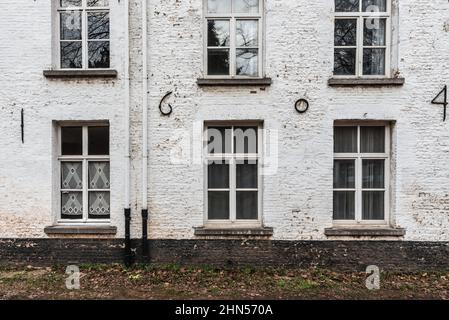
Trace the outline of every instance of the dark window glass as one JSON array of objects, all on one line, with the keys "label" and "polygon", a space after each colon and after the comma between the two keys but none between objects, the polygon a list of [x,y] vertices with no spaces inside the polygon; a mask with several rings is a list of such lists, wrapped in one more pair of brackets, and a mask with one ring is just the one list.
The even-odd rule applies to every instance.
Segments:
[{"label": "dark window glass", "polygon": [[359,128],[361,133],[360,142],[361,146],[360,147],[362,153],[385,153],[385,127],[381,126],[364,126]]},{"label": "dark window glass", "polygon": [[254,188],[258,188],[258,168],[257,161],[248,160],[244,160],[236,163],[236,187],[242,189]]},{"label": "dark window glass", "polygon": [[355,192],[351,191],[334,191],[333,202],[333,216],[334,220],[355,220]]},{"label": "dark window glass", "polygon": [[363,75],[385,75],[385,48],[364,48],[363,51]]},{"label": "dark window glass", "polygon": [[384,220],[384,197],[385,195],[383,191],[363,191],[362,202],[362,220]]},{"label": "dark window glass", "polygon": [[246,154],[251,153],[258,153],[258,146],[257,142],[258,138],[258,127],[234,127],[234,153],[242,153]]},{"label": "dark window glass", "polygon": [[212,220],[218,220],[222,219],[225,220],[230,218],[229,213],[229,191],[208,191],[208,218]]},{"label": "dark window glass", "polygon": [[82,145],[82,127],[61,127],[61,155],[82,155],[83,146]]},{"label": "dark window glass", "polygon": [[357,19],[336,19],[335,22],[334,45],[337,46],[357,46]]},{"label": "dark window glass", "polygon": [[88,39],[109,39],[109,12],[88,12]]},{"label": "dark window glass", "polygon": [[338,12],[358,12],[359,10],[359,0],[335,0],[335,11]]},{"label": "dark window glass", "polygon": [[211,189],[225,189],[229,188],[229,165],[224,163],[225,162],[219,163],[211,162],[208,166],[208,188]]},{"label": "dark window glass", "polygon": [[363,159],[363,163],[362,167],[363,174],[362,178],[363,184],[363,188],[370,189],[381,189],[385,187],[384,176],[385,178],[385,160],[379,160]]},{"label": "dark window glass", "polygon": [[207,131],[208,137],[208,142],[207,146],[208,150],[208,153],[212,154],[231,153],[232,147],[232,127],[209,127]]},{"label": "dark window glass", "polygon": [[244,219],[249,220],[258,220],[258,191],[236,191],[236,218],[240,220]]},{"label": "dark window glass", "polygon": [[110,45],[109,41],[89,41],[88,44],[89,66],[89,68],[110,68]]},{"label": "dark window glass", "polygon": [[387,0],[363,0],[362,4],[362,8],[363,12],[386,12],[387,6]]},{"label": "dark window glass", "polygon": [[348,189],[355,188],[355,160],[334,160],[334,188],[341,189]]},{"label": "dark window glass", "polygon": [[229,20],[208,20],[208,46],[213,47],[229,47],[230,43],[230,37],[229,32],[230,24]]},{"label": "dark window glass", "polygon": [[61,68],[82,68],[82,41],[61,41],[60,45],[61,63]]},{"label": "dark window glass", "polygon": [[209,49],[208,52],[208,74],[211,75],[229,75],[229,49]]},{"label": "dark window glass", "polygon": [[341,48],[336,48],[334,54],[334,75],[355,75],[356,67],[356,48],[349,49]]},{"label": "dark window glass", "polygon": [[336,126],[334,129],[334,153],[357,153],[357,127],[353,127]]},{"label": "dark window glass", "polygon": [[101,126],[97,127],[88,127],[88,155],[109,155],[109,126]]}]

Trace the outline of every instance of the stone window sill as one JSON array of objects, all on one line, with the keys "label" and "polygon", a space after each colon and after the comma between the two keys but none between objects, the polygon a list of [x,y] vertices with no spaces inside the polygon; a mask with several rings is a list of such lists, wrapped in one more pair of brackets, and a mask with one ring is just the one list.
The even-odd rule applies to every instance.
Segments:
[{"label": "stone window sill", "polygon": [[223,78],[219,79],[213,78],[199,78],[196,83],[200,86],[271,86],[272,82],[271,78]]},{"label": "stone window sill", "polygon": [[273,228],[269,227],[251,228],[212,228],[198,227],[193,229],[196,236],[256,236],[254,237],[261,236],[273,236]]},{"label": "stone window sill", "polygon": [[405,229],[401,228],[387,228],[389,227],[381,228],[351,228],[336,227],[330,228],[325,229],[325,236],[331,236],[335,237],[336,236],[345,237],[349,236],[349,237],[353,236],[358,237],[364,236],[379,237],[385,236],[394,237],[401,237],[405,235]]},{"label": "stone window sill", "polygon": [[113,226],[49,226],[44,229],[44,232],[48,235],[115,235],[117,232],[117,227]]},{"label": "stone window sill", "polygon": [[332,78],[328,80],[328,86],[402,86],[405,82],[405,78],[348,78]]},{"label": "stone window sill", "polygon": [[85,78],[117,78],[118,72],[112,69],[102,70],[90,69],[92,70],[44,70],[43,75],[47,78],[62,79]]}]

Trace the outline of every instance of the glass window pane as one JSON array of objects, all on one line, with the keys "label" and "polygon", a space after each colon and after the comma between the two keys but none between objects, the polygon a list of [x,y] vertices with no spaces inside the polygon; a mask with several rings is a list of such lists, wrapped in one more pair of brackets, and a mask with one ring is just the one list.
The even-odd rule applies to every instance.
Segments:
[{"label": "glass window pane", "polygon": [[109,162],[89,162],[88,174],[89,176],[89,189],[110,189],[110,166]]},{"label": "glass window pane", "polygon": [[61,189],[83,189],[83,184],[82,180],[83,174],[82,162],[61,162]]},{"label": "glass window pane", "polygon": [[334,191],[333,196],[333,220],[355,220],[355,192],[351,191]]},{"label": "glass window pane", "polygon": [[363,188],[370,188],[368,189],[377,188],[384,188],[385,164],[385,160],[371,160],[363,159],[363,178],[362,176],[363,183]]},{"label": "glass window pane", "polygon": [[230,13],[231,11],[231,0],[208,0],[208,13]]},{"label": "glass window pane", "polygon": [[236,74],[246,76],[258,76],[258,49],[236,49]]},{"label": "glass window pane", "polygon": [[211,161],[208,165],[208,189],[225,189],[229,188],[229,164],[223,162],[219,162]]},{"label": "glass window pane", "polygon": [[88,39],[109,39],[109,27],[110,29],[109,20],[109,13],[105,12],[88,12]]},{"label": "glass window pane", "polygon": [[108,219],[110,216],[110,192],[89,192],[89,219]]},{"label": "glass window pane", "polygon": [[70,11],[66,12],[60,12],[60,40],[82,40],[82,30],[81,15],[81,11]]},{"label": "glass window pane", "polygon": [[236,191],[236,218],[239,220],[245,219],[246,220],[258,220],[258,191]]},{"label": "glass window pane", "polygon": [[384,46],[386,42],[386,19],[376,19],[372,18],[370,19],[365,19],[364,24],[364,46]]},{"label": "glass window pane", "polygon": [[60,43],[61,49],[60,56],[61,54],[61,68],[82,68],[82,42],[80,41],[74,42],[70,42],[64,41]]},{"label": "glass window pane", "polygon": [[236,162],[236,188],[258,188],[258,166],[256,160],[245,160]]},{"label": "glass window pane", "polygon": [[357,153],[357,127],[336,126],[334,129],[334,153]]},{"label": "glass window pane", "polygon": [[387,0],[362,0],[362,8],[363,12],[386,12],[387,6]]},{"label": "glass window pane", "polygon": [[82,219],[83,207],[82,192],[64,192],[64,190],[61,194],[61,219]]},{"label": "glass window pane", "polygon": [[213,220],[226,219],[230,219],[229,206],[229,191],[208,191],[208,219]]},{"label": "glass window pane", "polygon": [[234,127],[234,153],[247,154],[256,154],[258,151],[258,142],[257,144],[258,136],[258,127]]},{"label": "glass window pane", "polygon": [[335,11],[338,12],[358,12],[359,10],[359,0],[335,0]]},{"label": "glass window pane", "polygon": [[236,13],[258,13],[259,11],[259,0],[233,0],[234,2],[233,11]]},{"label": "glass window pane", "polygon": [[355,160],[334,160],[334,188],[346,189],[355,188]]},{"label": "glass window pane", "polygon": [[110,68],[110,46],[109,41],[89,41],[88,44],[89,66],[89,68]]},{"label": "glass window pane", "polygon": [[61,127],[61,155],[82,155],[83,146],[82,145],[82,127]]},{"label": "glass window pane", "polygon": [[334,75],[355,75],[356,65],[356,48],[352,49],[335,49],[334,56]]},{"label": "glass window pane", "polygon": [[78,7],[82,6],[82,0],[60,0],[60,6],[64,8],[67,7]]},{"label": "glass window pane", "polygon": [[236,25],[236,47],[258,47],[258,20],[237,20]]},{"label": "glass window pane", "polygon": [[109,126],[100,126],[98,127],[88,127],[88,155],[109,155]]},{"label": "glass window pane", "polygon": [[232,127],[208,127],[207,131],[208,139],[207,149],[208,147],[208,153],[213,154],[232,153]]},{"label": "glass window pane", "polygon": [[384,220],[384,191],[363,191],[362,200],[362,220]]},{"label": "glass window pane", "polygon": [[208,49],[208,75],[229,75],[229,49]]},{"label": "glass window pane", "polygon": [[88,7],[105,7],[109,6],[109,0],[87,0],[87,3]]},{"label": "glass window pane", "polygon": [[230,24],[229,20],[208,20],[208,46],[215,47],[230,47]]},{"label": "glass window pane", "polygon": [[335,19],[334,40],[334,46],[357,46],[357,19]]},{"label": "glass window pane", "polygon": [[385,49],[379,48],[373,49],[363,49],[363,75],[385,75]]},{"label": "glass window pane", "polygon": [[362,153],[385,153],[385,127],[381,126],[364,126],[360,128],[361,138],[361,144],[360,148]]}]

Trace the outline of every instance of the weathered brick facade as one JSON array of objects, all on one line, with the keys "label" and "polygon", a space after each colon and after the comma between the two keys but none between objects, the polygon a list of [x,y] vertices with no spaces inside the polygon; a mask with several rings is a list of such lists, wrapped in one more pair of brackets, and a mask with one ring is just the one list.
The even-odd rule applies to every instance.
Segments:
[{"label": "weathered brick facade", "polygon": [[[224,252],[231,252],[232,263],[261,261],[285,264],[350,264],[342,253],[349,249],[350,261],[368,263],[371,249],[376,250],[385,265],[391,267],[402,262],[416,268],[448,265],[449,211],[449,130],[448,123],[442,121],[443,107],[429,103],[449,81],[448,57],[449,53],[449,3],[445,0],[393,0],[392,66],[396,75],[406,79],[403,86],[359,86],[337,87],[327,85],[333,71],[333,0],[265,0],[264,43],[264,74],[273,80],[271,86],[198,86],[197,79],[204,77],[203,55],[204,25],[202,0],[148,0],[148,66],[149,180],[148,185],[149,227],[150,249],[161,262],[179,259],[170,252],[191,252],[192,242],[197,239],[201,254],[178,258],[183,262],[211,263]],[[142,80],[141,0],[130,0],[130,127],[125,127],[125,61],[124,1],[110,0],[111,24],[111,68],[117,70],[119,77],[111,79],[49,79],[42,74],[54,65],[52,36],[54,32],[51,0],[26,1],[2,0],[0,6],[0,234],[0,262],[20,260],[30,254],[33,262],[42,261],[47,253],[54,262],[67,262],[78,254],[64,250],[64,241],[71,242],[80,235],[49,237],[43,229],[56,223],[58,186],[55,170],[55,122],[62,120],[109,120],[111,136],[111,225],[117,227],[117,233],[106,240],[84,239],[91,250],[79,244],[89,261],[108,262],[120,260],[122,240],[124,236],[124,217],[125,133],[129,128],[131,136],[131,235],[136,239],[141,237]],[[263,224],[273,228],[273,236],[258,244],[260,256],[253,256],[235,240],[206,241],[194,235],[194,227],[202,227],[204,214],[204,167],[187,156],[187,162],[174,164],[169,158],[179,152],[183,141],[200,141],[202,123],[211,120],[263,120],[264,129],[278,130],[278,168],[276,174],[263,177]],[[333,131],[334,120],[384,120],[393,123],[391,186],[391,225],[406,230],[403,237],[334,238],[325,235],[325,229],[332,227]],[[164,118],[159,111],[159,101],[167,91],[174,91],[168,101],[173,107],[173,115]],[[294,104],[300,97],[310,101],[310,110],[302,115],[295,111]],[[316,257],[313,241],[319,241],[318,249],[336,258]],[[24,143],[21,142],[20,111],[24,110]],[[387,255],[386,250],[393,247],[397,255]],[[279,252],[293,252],[279,255],[281,262],[274,261]],[[95,253],[111,247],[104,256]],[[215,251],[212,244],[220,241],[219,250]],[[28,243],[37,243],[35,247],[22,248]],[[93,234],[81,238],[101,238]],[[218,252],[206,258],[207,251]],[[363,240],[379,240],[375,242],[356,242]],[[347,243],[335,240],[354,240]],[[199,147],[191,144],[191,151]]]}]

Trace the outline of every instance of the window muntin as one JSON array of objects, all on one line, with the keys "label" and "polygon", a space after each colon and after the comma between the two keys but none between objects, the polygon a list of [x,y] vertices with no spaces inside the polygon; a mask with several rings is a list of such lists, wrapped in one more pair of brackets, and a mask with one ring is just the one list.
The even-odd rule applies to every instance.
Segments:
[{"label": "window muntin", "polygon": [[385,225],[389,222],[389,126],[385,124],[351,124],[349,125],[335,125],[334,130],[334,151],[333,218],[335,223],[344,224],[363,223]]},{"label": "window muntin", "polygon": [[262,45],[262,24],[263,0],[205,0],[206,24],[206,45],[205,60],[206,72],[208,76],[217,77],[223,76],[236,77],[260,77],[262,73],[261,53]]},{"label": "window muntin", "polygon": [[260,138],[259,127],[254,125],[228,125],[211,125],[206,127],[206,184],[207,188],[206,195],[206,223],[235,223],[260,224],[261,199],[259,169],[260,157],[259,150]]},{"label": "window muntin", "polygon": [[110,32],[109,9],[109,0],[58,0],[58,15],[59,36],[58,39],[59,48],[58,52],[59,60],[59,65],[61,69],[110,68]]},{"label": "window muntin", "polygon": [[59,221],[64,222],[68,221],[73,222],[95,222],[108,221],[110,218],[110,173],[109,150],[109,126],[101,124],[84,125],[62,126],[59,128],[60,136],[60,155],[58,159],[60,166],[60,202]]},{"label": "window muntin", "polygon": [[391,18],[391,0],[335,0],[334,55],[334,76],[355,76],[378,77],[386,76],[387,74],[390,62],[390,46],[389,46]]}]

